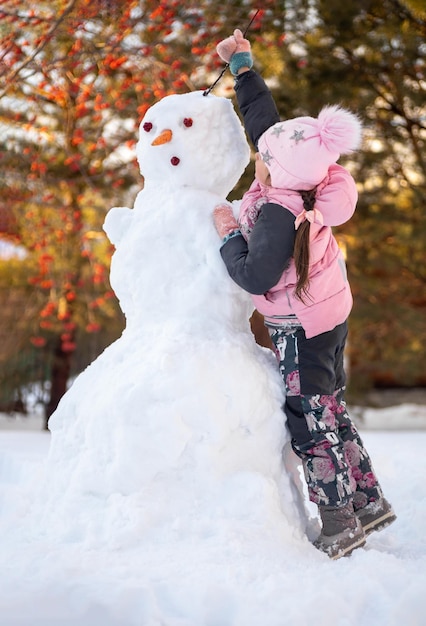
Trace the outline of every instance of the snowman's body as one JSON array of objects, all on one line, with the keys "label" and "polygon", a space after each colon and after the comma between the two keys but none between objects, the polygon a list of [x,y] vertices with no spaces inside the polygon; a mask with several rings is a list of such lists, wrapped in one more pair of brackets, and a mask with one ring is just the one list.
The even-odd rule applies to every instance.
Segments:
[{"label": "snowman's body", "polygon": [[[107,496],[139,499],[137,517],[152,516],[152,510],[179,510],[179,516],[198,516],[219,501],[233,509],[245,508],[238,498],[247,498],[253,507],[268,510],[265,500],[279,507],[278,487],[281,469],[281,453],[285,438],[281,384],[271,353],[255,344],[248,322],[251,307],[248,296],[229,279],[219,253],[220,241],[213,225],[212,212],[216,205],[222,203],[247,164],[249,151],[241,125],[229,100],[196,93],[166,98],[149,110],[141,125],[138,156],[145,182],[133,209],[115,208],[108,214],[104,228],[116,248],[112,261],[111,282],[126,316],[126,328],[122,336],[78,377],[51,418],[52,442],[48,463],[49,497],[55,507],[75,509],[75,497]],[[160,135],[168,141],[152,145]]]}]

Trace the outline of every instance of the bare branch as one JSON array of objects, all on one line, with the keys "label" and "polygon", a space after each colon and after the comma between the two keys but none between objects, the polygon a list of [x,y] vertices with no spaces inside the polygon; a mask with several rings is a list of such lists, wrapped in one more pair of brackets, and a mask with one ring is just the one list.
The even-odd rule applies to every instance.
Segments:
[{"label": "bare branch", "polygon": [[32,53],[25,58],[18,67],[16,67],[7,80],[7,84],[0,93],[0,99],[6,95],[14,79],[21,73],[23,69],[29,65],[44,48],[50,40],[60,25],[75,7],[77,0],[70,0],[69,4],[65,8],[63,12],[55,21],[38,46],[34,49]]}]

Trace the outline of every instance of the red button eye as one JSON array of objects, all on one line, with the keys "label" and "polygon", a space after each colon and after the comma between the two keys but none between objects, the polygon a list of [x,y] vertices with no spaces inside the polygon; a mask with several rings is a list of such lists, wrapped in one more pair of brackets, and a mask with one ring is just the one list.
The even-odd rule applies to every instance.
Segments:
[{"label": "red button eye", "polygon": [[173,166],[177,166],[179,164],[180,160],[178,157],[175,156],[171,158],[171,163]]},{"label": "red button eye", "polygon": [[184,118],[183,123],[185,127],[191,127],[193,124],[193,120],[190,118]]},{"label": "red button eye", "polygon": [[143,124],[143,128],[146,132],[150,132],[153,126],[152,123],[148,122],[147,122]]}]

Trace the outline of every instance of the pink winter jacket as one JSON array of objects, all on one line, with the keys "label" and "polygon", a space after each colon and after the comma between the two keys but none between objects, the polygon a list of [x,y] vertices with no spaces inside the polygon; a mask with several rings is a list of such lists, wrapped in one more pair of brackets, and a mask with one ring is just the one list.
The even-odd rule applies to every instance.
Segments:
[{"label": "pink winter jacket", "polygon": [[[302,325],[308,339],[331,329],[347,320],[352,307],[353,299],[347,278],[345,261],[330,227],[346,223],[354,213],[358,196],[354,179],[347,170],[338,164],[334,164],[329,168],[328,175],[317,187],[315,207],[323,215],[324,225],[313,223],[310,227],[310,245],[309,292],[302,302],[293,295],[297,280],[295,265],[293,258],[276,285],[262,295],[252,295],[254,305],[260,313],[264,315],[265,321],[279,323],[280,317],[295,314]],[[243,235],[248,239],[256,219],[252,208],[257,205],[259,213],[263,201],[279,204],[296,216],[303,211],[303,204],[300,194],[295,191],[277,189],[261,185],[256,180],[243,198],[239,219]]]}]

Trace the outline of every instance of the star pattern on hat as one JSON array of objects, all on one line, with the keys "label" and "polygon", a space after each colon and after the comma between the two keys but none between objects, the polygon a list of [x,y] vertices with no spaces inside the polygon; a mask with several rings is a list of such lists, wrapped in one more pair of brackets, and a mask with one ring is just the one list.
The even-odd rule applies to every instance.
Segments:
[{"label": "star pattern on hat", "polygon": [[304,136],[304,130],[299,130],[301,131],[296,130],[295,129],[292,137],[290,137],[290,139],[295,141],[295,142],[297,145],[299,141],[305,140]]},{"label": "star pattern on hat", "polygon": [[281,133],[285,132],[285,129],[281,126],[283,125],[275,125],[272,131],[271,130],[271,134],[276,136],[279,137]]},{"label": "star pattern on hat", "polygon": [[270,153],[268,149],[265,153],[261,153],[262,160],[264,161],[266,165],[269,165],[270,161],[273,160],[273,156]]}]

